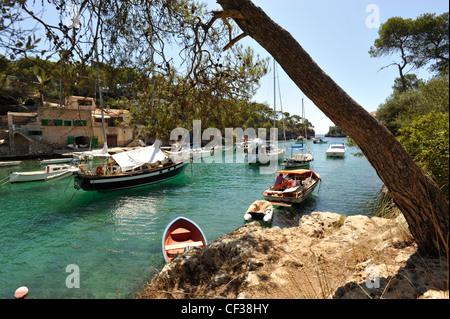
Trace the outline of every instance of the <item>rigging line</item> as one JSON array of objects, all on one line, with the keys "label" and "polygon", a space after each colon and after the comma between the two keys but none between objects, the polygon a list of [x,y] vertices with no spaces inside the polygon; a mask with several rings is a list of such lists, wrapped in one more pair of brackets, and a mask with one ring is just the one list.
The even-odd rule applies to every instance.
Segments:
[{"label": "rigging line", "polygon": [[279,74],[277,69],[278,78],[277,76],[278,88],[279,98],[280,102],[280,106],[281,110],[283,127],[284,141],[286,141],[286,134],[284,116],[282,104],[281,93],[280,83],[279,78]]},{"label": "rigging line", "polygon": [[4,179],[0,180],[0,186],[2,186],[6,184],[7,184],[9,177],[10,176],[6,176]]},{"label": "rigging line", "polygon": [[76,189],[73,194],[71,198],[64,204],[64,206],[70,203],[74,197],[78,190],[79,189]]},{"label": "rigging line", "polygon": [[69,181],[66,186],[64,192],[65,193],[71,181],[71,179],[69,179]]}]

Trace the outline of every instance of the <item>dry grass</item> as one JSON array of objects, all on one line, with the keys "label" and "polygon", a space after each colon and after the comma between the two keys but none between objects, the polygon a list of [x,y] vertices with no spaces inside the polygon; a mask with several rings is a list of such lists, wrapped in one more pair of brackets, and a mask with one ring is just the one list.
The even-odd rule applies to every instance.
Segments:
[{"label": "dry grass", "polygon": [[[205,250],[194,249],[179,258],[154,277],[150,284],[137,294],[137,298],[249,298],[264,299],[269,298],[300,299],[353,298],[418,298],[429,290],[448,290],[448,258],[427,258],[419,256],[406,223],[396,212],[396,218],[389,220],[377,218],[339,217],[329,225],[318,222],[325,228],[306,236],[301,227],[264,229],[251,224],[241,228],[212,243]],[[366,270],[369,265],[376,265],[379,270],[380,288],[368,288],[366,284]],[[391,205],[385,204],[391,214],[394,210]]]}]

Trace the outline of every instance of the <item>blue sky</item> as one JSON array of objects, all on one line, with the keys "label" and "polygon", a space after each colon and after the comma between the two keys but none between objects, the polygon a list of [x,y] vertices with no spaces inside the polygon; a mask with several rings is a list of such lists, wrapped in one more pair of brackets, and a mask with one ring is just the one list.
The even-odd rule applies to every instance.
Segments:
[{"label": "blue sky", "polygon": [[[371,58],[368,52],[378,35],[378,29],[366,27],[366,20],[373,11],[366,12],[366,7],[371,4],[375,4],[379,8],[380,24],[395,16],[414,19],[426,12],[441,14],[449,10],[448,0],[432,0],[428,1],[408,0],[370,1],[354,0],[337,1],[327,0],[310,1],[302,0],[253,0],[254,4],[260,7],[277,23],[291,34],[310,55],[325,72],[355,100],[368,111],[375,111],[378,107],[391,93],[394,80],[398,76],[398,69],[394,66],[381,70],[379,69],[399,59],[395,56],[378,58]],[[304,98],[306,116],[312,123],[317,134],[327,133],[329,125],[334,125],[297,87],[279,66],[278,71],[280,76],[281,100],[284,112],[301,115],[301,99]],[[268,74],[261,81],[261,86],[254,98],[257,102],[267,102],[272,108],[273,104],[273,74]],[[257,43],[252,39],[247,37],[240,41],[243,45],[250,46],[262,57],[269,57],[268,53]],[[220,10],[220,6],[213,0],[203,0],[211,10]],[[411,70],[422,78],[426,79],[430,76],[426,70]],[[281,103],[277,97],[277,111]]]}]

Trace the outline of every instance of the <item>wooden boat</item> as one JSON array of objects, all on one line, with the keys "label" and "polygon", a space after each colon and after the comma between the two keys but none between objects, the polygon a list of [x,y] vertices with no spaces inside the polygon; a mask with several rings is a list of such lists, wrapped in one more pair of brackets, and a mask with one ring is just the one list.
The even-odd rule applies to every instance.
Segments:
[{"label": "wooden boat", "polygon": [[162,241],[162,249],[164,258],[167,263],[171,262],[175,257],[194,247],[205,247],[207,244],[206,238],[199,226],[192,221],[184,217],[178,217],[168,224],[163,234]]},{"label": "wooden boat", "polygon": [[28,182],[37,181],[55,180],[61,178],[70,176],[77,172],[78,168],[70,165],[62,164],[64,165],[47,165],[45,170],[24,172],[10,172],[10,183]]},{"label": "wooden boat", "polygon": [[0,163],[0,167],[13,166],[17,166],[21,164],[23,162],[19,161],[1,161]]},{"label": "wooden boat", "polygon": [[51,159],[41,160],[38,162],[42,165],[56,164],[67,163],[71,162],[73,160],[70,156],[70,158],[59,158]]},{"label": "wooden boat", "polygon": [[153,184],[173,178],[183,173],[187,166],[188,162],[182,162],[172,161],[171,158],[157,147],[151,146],[146,147],[116,154],[111,156],[101,155],[106,162],[102,165],[97,164],[92,167],[81,165],[79,166],[80,170],[75,176],[74,188],[78,189],[82,189],[86,191],[107,191],[123,189]]},{"label": "wooden boat", "polygon": [[299,169],[295,170],[282,170],[275,173],[284,175],[284,180],[281,184],[272,186],[263,192],[263,196],[265,200],[270,201],[274,206],[279,202],[283,203],[298,204],[304,201],[311,194],[318,184],[320,180],[320,175],[311,170],[307,169]]},{"label": "wooden boat", "polygon": [[340,143],[338,144],[330,144],[330,145],[326,151],[326,155],[330,157],[344,157],[346,149],[344,143]]},{"label": "wooden boat", "polygon": [[266,223],[271,223],[273,218],[274,209],[272,204],[268,201],[262,200],[257,200],[250,205],[248,209],[244,215],[244,219],[247,223],[248,222],[255,220],[261,220],[265,222]]}]

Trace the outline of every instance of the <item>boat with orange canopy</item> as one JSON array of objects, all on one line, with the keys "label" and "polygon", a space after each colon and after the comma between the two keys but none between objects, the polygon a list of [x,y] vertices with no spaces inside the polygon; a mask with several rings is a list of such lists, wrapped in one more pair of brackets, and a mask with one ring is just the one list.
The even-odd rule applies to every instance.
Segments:
[{"label": "boat with orange canopy", "polygon": [[295,170],[280,170],[275,173],[283,175],[283,182],[277,185],[274,185],[264,191],[263,196],[265,200],[269,201],[274,205],[286,203],[291,204],[297,204],[303,202],[313,191],[321,180],[319,175],[313,171],[308,169],[297,169]]},{"label": "boat with orange canopy", "polygon": [[176,256],[181,254],[190,249],[196,247],[204,248],[207,244],[206,238],[199,226],[194,222],[184,217],[178,217],[168,224],[164,232],[162,239],[162,247],[164,258],[167,263],[171,262]]}]

